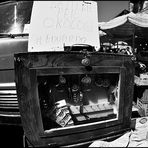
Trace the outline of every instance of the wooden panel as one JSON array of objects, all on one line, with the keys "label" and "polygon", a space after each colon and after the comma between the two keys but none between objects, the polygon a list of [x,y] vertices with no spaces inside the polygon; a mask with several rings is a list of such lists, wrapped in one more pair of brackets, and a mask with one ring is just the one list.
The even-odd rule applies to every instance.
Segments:
[{"label": "wooden panel", "polygon": [[[20,111],[22,122],[25,132],[25,134],[34,146],[42,146],[55,144],[64,145],[77,143],[95,139],[102,138],[111,134],[115,135],[126,130],[130,128],[130,121],[133,92],[134,76],[134,70],[133,61],[131,60],[131,56],[118,55],[112,54],[90,53],[86,55],[90,61],[90,65],[91,69],[87,69],[88,67],[82,64],[82,60],[85,58],[86,54],[77,52],[37,52],[33,53],[25,53],[15,54],[15,78],[17,86],[18,99]],[[119,104],[119,118],[116,120],[103,123],[97,122],[80,125],[68,128],[60,128],[52,129],[44,131],[42,120],[39,98],[37,77],[42,76],[64,74],[68,74],[70,75],[75,74],[80,74],[83,73],[114,73],[119,74],[120,83],[119,87],[120,91],[119,95],[120,99]]]}]

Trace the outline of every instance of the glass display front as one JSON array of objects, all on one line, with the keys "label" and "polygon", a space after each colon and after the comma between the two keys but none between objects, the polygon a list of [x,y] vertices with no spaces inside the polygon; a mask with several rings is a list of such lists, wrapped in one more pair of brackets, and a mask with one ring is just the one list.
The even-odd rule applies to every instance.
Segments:
[{"label": "glass display front", "polygon": [[118,119],[119,109],[119,103],[120,73],[104,73],[102,74],[87,74],[59,75],[39,76],[37,77],[38,85],[39,100],[40,104],[41,111],[44,130],[48,130],[54,128],[66,127],[85,124],[89,123],[98,122],[105,122]]}]

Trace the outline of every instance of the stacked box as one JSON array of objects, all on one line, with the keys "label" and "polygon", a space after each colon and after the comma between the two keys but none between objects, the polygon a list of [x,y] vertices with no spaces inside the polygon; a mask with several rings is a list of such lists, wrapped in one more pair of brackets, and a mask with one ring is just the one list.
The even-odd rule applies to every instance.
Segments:
[{"label": "stacked box", "polygon": [[142,98],[137,98],[137,104],[138,108],[142,111],[142,116],[148,116],[148,100],[144,100],[143,96]]}]

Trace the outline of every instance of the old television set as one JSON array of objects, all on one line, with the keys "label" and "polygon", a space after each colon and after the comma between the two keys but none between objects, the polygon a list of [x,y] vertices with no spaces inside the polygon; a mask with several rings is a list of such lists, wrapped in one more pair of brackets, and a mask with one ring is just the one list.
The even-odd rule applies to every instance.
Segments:
[{"label": "old television set", "polygon": [[55,52],[40,52],[20,53],[14,54],[15,74],[15,79],[18,97],[19,106],[24,133],[27,140],[27,144],[31,147],[54,146],[66,146],[70,147],[78,145],[88,145],[95,140],[100,139],[110,139],[118,136],[129,130],[130,130],[131,115],[132,109],[133,87],[134,79],[134,68],[132,58],[133,56],[107,53],[89,52],[75,52],[57,51]]}]

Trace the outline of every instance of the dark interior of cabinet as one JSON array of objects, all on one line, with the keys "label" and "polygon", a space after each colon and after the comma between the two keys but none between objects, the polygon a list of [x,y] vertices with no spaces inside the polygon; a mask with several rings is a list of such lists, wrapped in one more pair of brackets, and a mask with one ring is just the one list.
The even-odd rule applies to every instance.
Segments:
[{"label": "dark interior of cabinet", "polygon": [[117,109],[118,103],[117,105],[118,100],[119,74],[114,74],[87,74],[63,75],[37,76],[38,84],[38,88],[40,105],[42,116],[43,123],[44,127],[44,130],[48,130],[53,128],[70,126],[77,125],[99,121],[103,121],[117,118]]}]

